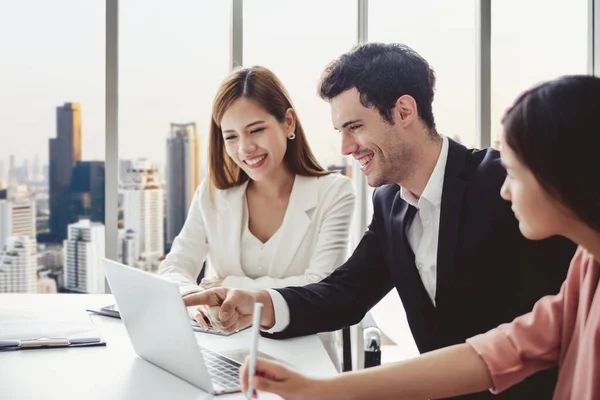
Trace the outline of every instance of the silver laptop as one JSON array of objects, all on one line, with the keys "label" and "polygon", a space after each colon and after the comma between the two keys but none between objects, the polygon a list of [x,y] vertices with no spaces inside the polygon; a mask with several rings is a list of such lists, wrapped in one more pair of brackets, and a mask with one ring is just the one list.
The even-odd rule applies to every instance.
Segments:
[{"label": "silver laptop", "polygon": [[158,276],[103,258],[104,268],[123,321],[135,351],[142,358],[205,391],[214,394],[234,393],[240,391],[239,376],[240,363],[221,354],[213,352],[200,346],[197,342],[193,331],[190,327],[190,320],[179,291],[175,284]]}]

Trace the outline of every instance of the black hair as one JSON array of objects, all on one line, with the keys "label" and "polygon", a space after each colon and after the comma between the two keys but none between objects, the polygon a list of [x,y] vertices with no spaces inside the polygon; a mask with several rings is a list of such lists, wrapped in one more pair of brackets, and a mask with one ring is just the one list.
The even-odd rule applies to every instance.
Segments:
[{"label": "black hair", "polygon": [[398,98],[404,95],[411,95],[415,100],[419,116],[431,132],[435,132],[435,124],[432,108],[435,84],[435,73],[426,61],[416,52],[406,45],[395,43],[388,44],[380,43],[369,43],[357,46],[349,52],[342,55],[327,66],[323,74],[319,87],[319,95],[324,99],[329,101],[344,91],[354,88],[360,93],[360,102],[366,107],[375,107],[386,121],[393,124],[392,111]]},{"label": "black hair", "polygon": [[508,110],[503,119],[506,144],[514,151],[521,162],[529,168],[545,190],[569,209],[582,221],[600,233],[600,153],[600,79],[592,76],[566,76],[542,84],[523,93]]}]

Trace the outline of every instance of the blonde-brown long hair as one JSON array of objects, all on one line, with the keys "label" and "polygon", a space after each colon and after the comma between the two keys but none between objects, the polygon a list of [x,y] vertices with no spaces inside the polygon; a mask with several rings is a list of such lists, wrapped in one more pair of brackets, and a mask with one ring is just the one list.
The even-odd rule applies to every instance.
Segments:
[{"label": "blonde-brown long hair", "polygon": [[292,104],[289,94],[281,82],[273,72],[263,66],[254,66],[234,70],[225,78],[216,95],[213,105],[209,147],[210,178],[213,186],[222,190],[243,184],[250,178],[227,154],[220,124],[225,111],[239,98],[246,98],[255,102],[276,118],[279,123],[285,121],[286,111],[291,108],[296,119],[295,132],[295,140],[287,140],[287,148],[283,161],[294,174],[306,176],[320,176],[329,174],[329,171],[324,170],[316,160],[307,141],[305,133]]}]

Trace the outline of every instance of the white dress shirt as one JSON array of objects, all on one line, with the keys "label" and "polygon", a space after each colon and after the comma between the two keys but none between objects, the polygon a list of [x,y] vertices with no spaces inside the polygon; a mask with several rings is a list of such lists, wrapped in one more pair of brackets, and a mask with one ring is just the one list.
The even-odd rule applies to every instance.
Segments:
[{"label": "white dress shirt", "polygon": [[[439,233],[441,202],[445,172],[449,146],[447,137],[443,136],[442,148],[434,169],[419,200],[410,192],[401,187],[400,196],[409,204],[417,208],[413,221],[406,227],[407,240],[415,256],[415,264],[427,292],[434,305],[435,305],[437,271],[437,256]],[[265,332],[274,333],[284,330],[289,324],[290,317],[289,308],[282,295],[274,290],[268,290],[272,300],[275,314],[275,325]]]},{"label": "white dress shirt", "polygon": [[437,259],[441,204],[444,176],[448,152],[448,139],[443,136],[443,143],[439,157],[421,197],[417,199],[411,192],[401,187],[400,192],[401,198],[417,209],[413,221],[406,226],[406,234],[409,245],[415,256],[415,264],[425,288],[433,304],[435,305],[437,270]]}]

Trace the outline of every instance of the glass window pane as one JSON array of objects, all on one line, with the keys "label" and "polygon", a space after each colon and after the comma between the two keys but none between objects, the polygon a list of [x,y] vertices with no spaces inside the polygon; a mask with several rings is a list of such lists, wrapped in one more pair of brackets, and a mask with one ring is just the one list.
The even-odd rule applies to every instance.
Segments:
[{"label": "glass window pane", "polygon": [[195,189],[206,174],[208,138],[213,97],[219,84],[229,71],[230,27],[230,4],[226,1],[177,0],[168,2],[162,1],[129,0],[120,2],[119,55],[119,105],[120,217],[119,258],[128,265],[155,271],[161,259],[182,227]]},{"label": "glass window pane", "polygon": [[289,92],[306,132],[309,143],[318,161],[325,167],[334,164],[345,164],[340,148],[340,137],[333,129],[328,103],[320,99],[317,93],[317,85],[324,67],[331,61],[354,46],[356,42],[356,27],[357,15],[355,3],[344,0],[326,1],[313,0],[298,2],[284,2],[276,0],[244,1],[244,66],[262,65],[273,71],[281,80]]},{"label": "glass window pane", "polygon": [[459,141],[469,147],[478,145],[476,122],[476,101],[475,4],[475,0],[457,0],[453,1],[437,0],[412,1],[406,0],[370,0],[369,5],[369,30],[368,37],[370,42],[398,42],[410,46],[429,62],[436,73],[436,89],[433,106],[434,115],[438,132]]},{"label": "glass window pane", "polygon": [[[35,292],[48,293],[62,291],[104,292],[104,280],[97,265],[104,252],[104,225],[105,39],[105,2],[83,2],[76,0],[2,2],[0,14],[0,55],[0,104],[0,190],[0,209],[0,249],[6,246],[0,267],[0,292]],[[77,259],[71,250],[81,242],[92,242]],[[99,240],[92,240],[90,235],[77,236],[76,232],[96,233]]]},{"label": "glass window pane", "polygon": [[520,93],[538,83],[567,74],[587,74],[587,24],[588,0],[578,0],[567,3],[556,0],[530,0],[526,1],[504,0],[492,2],[492,66],[491,70],[492,108],[492,141],[497,147],[501,129],[501,120],[505,111],[513,102]]},{"label": "glass window pane", "polygon": [[[476,66],[475,39],[475,0],[457,0],[453,1],[435,0],[414,1],[404,0],[369,0],[369,29],[368,38],[370,42],[399,42],[411,47],[427,60],[436,73],[436,89],[433,105],[433,110],[438,132],[451,138],[469,147],[476,147],[478,143],[476,124],[476,89],[475,70]],[[373,308],[371,312],[381,330],[399,346],[390,349],[389,358],[398,361],[416,356],[418,352],[406,320],[402,315],[403,307],[400,298],[393,290],[377,305]]]}]

